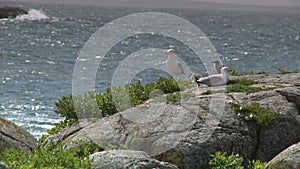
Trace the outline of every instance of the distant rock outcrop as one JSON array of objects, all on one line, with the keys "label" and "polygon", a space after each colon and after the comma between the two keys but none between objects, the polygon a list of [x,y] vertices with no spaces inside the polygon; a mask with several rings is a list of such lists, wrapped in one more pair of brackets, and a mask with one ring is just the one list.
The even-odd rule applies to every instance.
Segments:
[{"label": "distant rock outcrop", "polygon": [[[299,109],[300,91],[300,74],[252,75],[232,78],[241,78],[252,79],[258,82],[257,86],[263,89],[268,87],[268,90],[252,93],[240,92],[242,93],[220,93],[209,95],[201,95],[202,91],[218,89],[222,87],[215,88],[201,87],[188,90],[195,93],[195,96],[182,100],[181,103],[165,103],[154,100],[108,117],[97,120],[81,120],[77,122],[72,126],[65,129],[57,135],[50,136],[43,144],[47,146],[51,142],[63,142],[68,146],[72,146],[72,141],[85,140],[91,140],[104,146],[112,144],[117,146],[124,145],[130,149],[135,150],[144,151],[152,157],[158,160],[168,162],[181,168],[190,169],[199,168],[204,169],[209,168],[208,163],[211,158],[211,155],[218,151],[231,153],[232,152],[237,153],[246,159],[259,159],[263,161],[269,161],[277,154],[290,145],[300,140],[300,113]],[[231,102],[242,104],[258,103],[262,107],[279,113],[279,116],[273,124],[267,128],[261,128],[255,123],[241,119],[237,112],[232,106]],[[279,88],[272,89],[274,86]]]},{"label": "distant rock outcrop", "polygon": [[273,159],[270,161],[267,167],[267,169],[299,169],[300,167],[300,142],[298,143],[293,145],[288,148],[280,153]]},{"label": "distant rock outcrop", "polygon": [[5,18],[14,18],[19,15],[27,14],[29,13],[25,10],[21,8],[17,7],[0,7],[0,19]]},{"label": "distant rock outcrop", "polygon": [[23,149],[32,150],[36,148],[37,142],[35,138],[29,133],[24,130],[11,122],[0,117],[0,152],[4,150],[9,148],[13,148],[19,150]]},{"label": "distant rock outcrop", "polygon": [[150,158],[150,156],[145,153],[146,152],[127,150],[109,150],[111,151],[106,151],[100,152],[93,154],[89,157],[94,160],[94,165],[95,169],[102,169],[115,168],[113,169],[130,168],[151,169],[157,168],[162,169],[177,169],[179,168],[171,164],[165,162],[161,162],[157,160]]}]

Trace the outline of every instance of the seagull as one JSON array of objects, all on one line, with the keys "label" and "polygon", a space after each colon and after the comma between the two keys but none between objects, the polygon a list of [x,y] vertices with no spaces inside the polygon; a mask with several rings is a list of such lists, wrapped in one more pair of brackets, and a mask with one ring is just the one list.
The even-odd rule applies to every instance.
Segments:
[{"label": "seagull", "polygon": [[221,70],[224,66],[225,67],[227,66],[225,65],[221,62],[222,61],[218,59],[218,60],[213,61],[212,63],[214,63],[214,66],[218,74],[222,73],[221,72]]},{"label": "seagull", "polygon": [[191,81],[196,83],[198,79],[199,80],[201,77],[201,75],[199,73],[190,73],[189,78]]},{"label": "seagull", "polygon": [[221,70],[221,74],[217,74],[206,77],[201,78],[198,80],[197,81],[198,84],[205,84],[209,86],[219,86],[226,85],[229,80],[229,72],[232,71],[232,70],[227,67],[222,67]]},{"label": "seagull", "polygon": [[178,61],[177,60],[175,56],[174,55],[174,49],[169,49],[168,51],[167,49],[166,55],[168,55],[168,58],[166,64],[166,69],[169,74],[174,76],[179,75],[184,75],[185,73],[182,67],[182,64]]}]

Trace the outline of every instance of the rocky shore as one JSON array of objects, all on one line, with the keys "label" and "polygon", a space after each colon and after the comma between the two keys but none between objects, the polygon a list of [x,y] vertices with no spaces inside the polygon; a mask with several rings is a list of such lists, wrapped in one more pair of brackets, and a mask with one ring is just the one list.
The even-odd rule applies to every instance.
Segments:
[{"label": "rocky shore", "polygon": [[[52,143],[64,143],[67,148],[73,148],[73,142],[80,141],[99,143],[105,147],[125,147],[129,150],[105,151],[91,155],[90,158],[95,159],[94,163],[96,168],[103,168],[102,163],[106,166],[126,166],[130,167],[141,166],[148,166],[148,168],[155,166],[162,168],[204,169],[209,168],[208,163],[214,153],[218,151],[238,154],[246,159],[258,159],[266,162],[271,161],[268,168],[273,169],[288,166],[299,168],[300,154],[299,144],[300,140],[300,73],[293,73],[289,74],[272,74],[250,75],[234,77],[230,79],[248,79],[256,81],[252,86],[262,89],[256,92],[232,92],[228,93],[216,92],[208,95],[206,91],[222,91],[225,87],[209,87],[203,86],[191,88],[181,93],[191,92],[195,94],[178,102],[163,102],[152,99],[142,104],[111,116],[99,119],[82,119],[58,133],[47,138],[42,146],[46,146]],[[15,125],[9,123],[5,120],[0,120],[0,149],[13,147],[30,149],[34,148],[35,140],[27,133],[18,129],[18,136],[11,133],[16,133]],[[255,121],[252,115],[242,117],[243,105],[259,105],[259,110],[267,110],[279,114],[273,122],[268,122],[268,117],[264,116],[256,118],[264,122]],[[275,156],[294,144],[290,150],[285,150],[293,153],[293,158],[287,157],[290,153],[283,153],[279,156]],[[17,146],[12,146],[10,141],[2,142],[3,138],[14,140]],[[234,105],[240,105],[240,109],[236,109]],[[119,159],[114,161],[110,159]]]},{"label": "rocky shore", "polygon": [[10,18],[9,19],[17,17],[19,15],[28,14],[28,12],[24,9],[17,7],[0,7],[0,19],[6,18]]}]

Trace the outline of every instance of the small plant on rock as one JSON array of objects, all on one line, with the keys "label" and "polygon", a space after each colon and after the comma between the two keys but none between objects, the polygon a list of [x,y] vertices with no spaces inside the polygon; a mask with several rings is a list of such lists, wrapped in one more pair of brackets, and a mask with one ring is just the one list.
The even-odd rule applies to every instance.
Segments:
[{"label": "small plant on rock", "polygon": [[[243,162],[244,161],[243,157],[242,157],[237,154],[232,153],[231,155],[227,155],[227,153],[226,152],[222,153],[219,151],[212,155],[213,159],[209,161],[209,165],[211,168],[212,169],[244,169]],[[248,160],[248,162],[247,169],[263,169],[266,167],[267,163],[259,161],[260,160]]]},{"label": "small plant on rock", "polygon": [[228,156],[226,152],[224,153],[222,153],[218,151],[213,156],[212,154],[213,159],[209,162],[211,169],[243,169],[242,162],[243,162],[243,158],[238,155],[232,154]]},{"label": "small plant on rock", "polygon": [[252,103],[249,105],[241,105],[236,103],[232,103],[232,104],[234,108],[239,114],[239,116],[243,119],[247,121],[251,121],[256,123],[259,127],[266,128],[273,124],[277,118],[278,118],[279,114],[278,112],[274,112],[263,107],[258,103]]}]

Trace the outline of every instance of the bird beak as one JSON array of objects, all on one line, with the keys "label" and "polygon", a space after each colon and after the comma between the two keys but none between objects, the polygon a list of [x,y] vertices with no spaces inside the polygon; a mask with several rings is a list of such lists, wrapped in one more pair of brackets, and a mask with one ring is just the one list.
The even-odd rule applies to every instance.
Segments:
[{"label": "bird beak", "polygon": [[232,73],[233,71],[234,73],[234,70],[229,68],[228,67],[228,71]]},{"label": "bird beak", "polygon": [[172,49],[170,49],[166,51],[166,54],[171,54],[175,51]]}]

